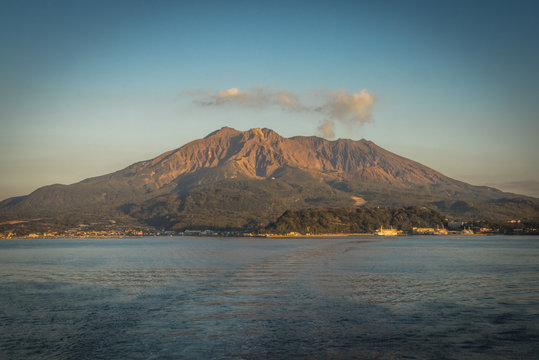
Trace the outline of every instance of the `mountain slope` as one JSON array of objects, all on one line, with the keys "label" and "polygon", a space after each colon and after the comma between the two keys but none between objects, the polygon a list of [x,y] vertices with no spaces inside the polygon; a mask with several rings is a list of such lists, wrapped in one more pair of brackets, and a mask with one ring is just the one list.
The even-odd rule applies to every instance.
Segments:
[{"label": "mountain slope", "polygon": [[416,162],[385,150],[370,141],[337,140],[330,141],[316,137],[300,137],[284,138],[269,129],[253,129],[244,132],[225,127],[205,137],[163,154],[153,159],[136,163],[122,170],[69,185],[52,185],[41,188],[26,196],[8,199],[0,203],[0,219],[15,219],[33,217],[69,217],[86,215],[90,217],[97,213],[111,217],[127,216],[137,221],[170,228],[206,227],[221,228],[240,228],[266,224],[286,210],[313,207],[355,206],[365,202],[367,206],[387,205],[394,206],[425,205],[452,216],[513,218],[522,216],[538,218],[539,208],[537,199],[508,194],[492,188],[474,186],[455,180]]}]

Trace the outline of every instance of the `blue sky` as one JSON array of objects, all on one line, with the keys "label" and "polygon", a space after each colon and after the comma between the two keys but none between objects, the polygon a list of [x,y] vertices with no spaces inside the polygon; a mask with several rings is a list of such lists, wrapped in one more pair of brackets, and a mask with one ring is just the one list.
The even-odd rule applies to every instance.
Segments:
[{"label": "blue sky", "polygon": [[[321,134],[318,128],[326,121],[332,121],[335,138],[368,139],[391,151],[420,162],[454,178],[480,185],[493,185],[508,190],[539,196],[539,45],[538,5],[533,2],[471,1],[330,1],[227,1],[0,1],[0,199],[25,194],[50,183],[71,183],[120,169],[136,161],[152,158],[227,125],[244,131],[254,127],[269,127],[284,136]],[[358,95],[364,88],[374,101],[364,122],[335,117],[333,111],[310,111],[328,104],[334,94]],[[215,99],[219,92],[234,88],[247,96],[257,91],[274,96],[285,93],[295,95],[306,111],[291,111],[274,102],[260,103],[234,101],[216,106],[200,106],[206,99]]]}]

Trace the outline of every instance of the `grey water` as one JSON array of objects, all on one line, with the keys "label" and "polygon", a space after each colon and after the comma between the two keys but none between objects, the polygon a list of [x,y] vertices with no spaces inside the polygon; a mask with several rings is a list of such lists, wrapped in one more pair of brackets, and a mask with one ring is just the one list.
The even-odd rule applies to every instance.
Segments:
[{"label": "grey water", "polygon": [[375,237],[268,239],[179,237],[172,238],[8,240],[0,242],[0,359],[535,359],[539,353],[539,237],[444,237],[424,236],[387,238]]}]

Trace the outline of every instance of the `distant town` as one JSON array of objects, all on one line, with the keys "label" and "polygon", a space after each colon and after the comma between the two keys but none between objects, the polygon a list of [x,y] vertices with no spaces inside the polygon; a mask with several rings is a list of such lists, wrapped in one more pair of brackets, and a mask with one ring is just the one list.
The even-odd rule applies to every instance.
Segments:
[{"label": "distant town", "polygon": [[[485,226],[482,222],[472,221],[448,221],[444,227],[414,227],[410,230],[399,230],[391,227],[387,228],[381,226],[373,232],[357,233],[329,233],[325,234],[293,231],[282,233],[273,233],[267,232],[263,229],[256,231],[235,230],[187,229],[180,231],[161,229],[150,227],[125,226],[117,225],[112,219],[105,223],[80,224],[63,230],[57,230],[49,229],[41,231],[34,231],[24,228],[10,229],[0,232],[0,239],[39,239],[68,238],[112,238],[166,236],[190,236],[251,237],[308,237],[331,236],[391,236],[424,235],[452,236],[459,235],[539,235],[539,229],[535,226],[529,226],[517,219],[507,221],[505,225]],[[20,222],[11,222],[11,225],[20,225]],[[3,228],[9,223],[1,223]]]},{"label": "distant town", "polygon": [[194,230],[174,231],[162,229],[157,229],[150,226],[143,227],[131,225],[132,226],[118,224],[113,220],[109,220],[105,222],[99,222],[87,224],[82,223],[75,226],[59,229],[55,229],[51,227],[45,230],[38,231],[34,230],[36,226],[30,223],[25,226],[25,222],[14,221],[0,224],[4,228],[8,225],[15,226],[12,229],[0,231],[0,239],[35,239],[46,238],[50,239],[55,238],[112,238],[135,237],[164,236],[244,236],[244,231],[224,231],[202,230]]}]

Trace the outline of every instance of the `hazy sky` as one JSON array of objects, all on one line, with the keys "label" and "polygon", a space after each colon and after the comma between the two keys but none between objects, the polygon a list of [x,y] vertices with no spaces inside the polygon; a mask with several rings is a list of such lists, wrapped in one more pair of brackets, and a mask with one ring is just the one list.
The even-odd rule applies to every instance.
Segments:
[{"label": "hazy sky", "polygon": [[420,162],[454,178],[480,185],[486,184],[539,196],[539,22],[537,18],[539,7],[535,1],[321,1],[16,1],[2,0],[0,10],[0,199],[25,194],[50,183],[69,183],[118,170],[134,162],[152,158],[227,125],[243,131],[255,127],[269,127],[284,136],[311,135],[371,140],[384,148]]}]

